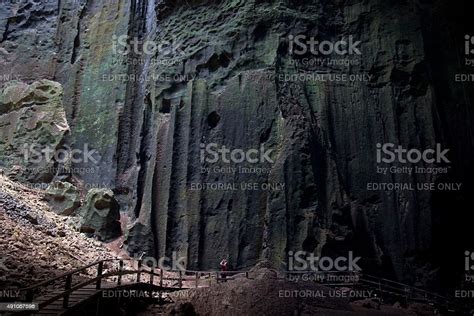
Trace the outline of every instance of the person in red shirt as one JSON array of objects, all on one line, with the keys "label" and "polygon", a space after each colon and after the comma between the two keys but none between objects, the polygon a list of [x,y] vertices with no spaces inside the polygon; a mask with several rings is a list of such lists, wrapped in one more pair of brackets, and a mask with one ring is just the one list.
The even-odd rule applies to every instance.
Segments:
[{"label": "person in red shirt", "polygon": [[225,283],[226,279],[225,281],[226,275],[225,273],[228,269],[228,261],[226,259],[222,259],[224,260],[221,260],[220,264],[221,272],[221,277]]}]

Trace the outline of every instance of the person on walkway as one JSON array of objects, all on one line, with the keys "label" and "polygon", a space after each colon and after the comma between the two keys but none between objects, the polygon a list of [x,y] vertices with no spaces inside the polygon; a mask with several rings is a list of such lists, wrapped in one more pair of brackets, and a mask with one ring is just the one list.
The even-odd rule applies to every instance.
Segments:
[{"label": "person on walkway", "polygon": [[221,273],[221,277],[223,282],[225,282],[226,277],[226,273],[228,270],[228,263],[227,259],[222,259],[220,263]]}]

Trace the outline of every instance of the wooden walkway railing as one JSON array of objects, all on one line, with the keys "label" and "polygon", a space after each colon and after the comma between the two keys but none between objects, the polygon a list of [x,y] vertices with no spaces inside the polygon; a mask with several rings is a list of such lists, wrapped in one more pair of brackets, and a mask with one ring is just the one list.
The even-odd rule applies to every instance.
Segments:
[{"label": "wooden walkway railing", "polygon": [[[460,300],[453,297],[445,296],[405,284],[391,280],[357,272],[331,272],[331,273],[344,275],[357,276],[357,281],[348,283],[341,283],[325,284],[328,286],[370,289],[377,293],[379,299],[388,301],[388,299],[397,300],[401,303],[405,303],[408,307],[408,303],[423,303],[441,308],[456,315],[473,315],[474,306],[466,301]],[[286,273],[288,278],[295,275],[310,274],[324,274],[327,272],[303,271],[287,271]]]},{"label": "wooden walkway railing", "polygon": [[[63,309],[67,309],[69,305],[69,298],[73,292],[92,287],[99,291],[103,288],[109,289],[126,285],[148,284],[162,291],[171,291],[210,286],[215,282],[231,280],[237,276],[253,280],[260,272],[248,271],[192,271],[188,270],[180,271],[167,271],[147,267],[142,265],[142,261],[117,259],[110,259],[97,261],[22,290],[26,302],[38,302],[40,312],[51,304],[60,301]],[[420,302],[433,305],[442,306],[449,310],[456,311],[463,311],[470,310],[469,306],[462,304],[457,300],[443,296],[404,284],[390,280],[359,273],[352,273],[342,272],[343,275],[357,276],[357,281],[348,283],[322,284],[329,286],[342,286],[356,288],[369,288],[378,293],[380,300],[383,296],[392,298],[396,297],[404,299],[406,303],[413,302]],[[309,274],[323,274],[328,272],[302,271],[276,271],[275,278],[288,280],[298,275]],[[49,289],[58,282],[61,286],[60,290],[54,287],[55,292],[43,297],[37,295],[42,290]],[[94,269],[96,273],[95,277],[82,280],[88,269]],[[124,263],[128,261],[137,263],[137,268],[127,268]],[[81,275],[80,282],[76,284],[72,282]],[[110,269],[110,265],[118,264],[117,269]],[[113,283],[107,279],[114,278]],[[123,279],[128,275],[128,281]]]},{"label": "wooden walkway railing", "polygon": [[[112,282],[107,281],[107,288],[119,287],[126,284],[148,284],[154,286],[158,289],[164,291],[171,291],[183,289],[211,286],[213,282],[229,279],[221,274],[223,272],[213,271],[171,271],[160,269],[156,269],[143,266],[141,260],[125,259],[110,259],[106,260],[101,260],[60,275],[27,288],[21,289],[26,302],[38,302],[39,310],[42,310],[49,305],[61,299],[63,309],[68,309],[70,295],[74,292],[94,285],[96,290],[101,290],[104,280],[114,277],[117,279]],[[78,284],[73,284],[74,279],[86,274],[88,269],[94,269],[96,272],[96,276],[79,282]],[[137,262],[137,268],[127,269],[124,264],[126,261]],[[226,271],[225,275],[230,276],[234,274],[242,273],[248,278],[248,272],[234,271]],[[46,297],[41,291],[52,288],[53,293]],[[118,263],[118,268],[110,270],[107,265]],[[130,281],[124,281],[124,276],[131,276]],[[62,289],[55,287],[56,283],[62,284]]]}]

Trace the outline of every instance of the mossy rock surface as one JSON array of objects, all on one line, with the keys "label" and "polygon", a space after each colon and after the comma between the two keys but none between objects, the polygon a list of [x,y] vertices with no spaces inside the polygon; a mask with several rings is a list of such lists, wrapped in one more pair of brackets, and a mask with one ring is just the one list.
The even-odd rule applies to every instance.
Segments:
[{"label": "mossy rock surface", "polygon": [[62,102],[62,87],[60,83],[44,79],[29,84],[18,81],[12,81],[5,84],[0,91],[0,166],[7,169],[10,173],[21,179],[36,182],[50,182],[56,173],[54,152],[60,148],[65,135],[69,130],[68,124]]}]

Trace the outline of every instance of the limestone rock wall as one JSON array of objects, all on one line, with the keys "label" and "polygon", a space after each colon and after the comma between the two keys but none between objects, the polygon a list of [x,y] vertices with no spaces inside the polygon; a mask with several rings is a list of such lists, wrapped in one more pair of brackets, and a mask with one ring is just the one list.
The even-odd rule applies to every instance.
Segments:
[{"label": "limestone rock wall", "polygon": [[[370,271],[382,270],[394,277],[415,283],[419,271],[433,271],[444,264],[443,254],[463,250],[468,244],[465,224],[472,217],[462,203],[472,190],[473,167],[467,156],[473,157],[472,88],[454,82],[453,74],[467,71],[456,59],[463,54],[463,38],[469,18],[460,6],[450,6],[447,1],[325,1],[321,0],[219,1],[110,0],[50,1],[12,1],[0,9],[1,59],[3,78],[27,81],[45,78],[61,83],[64,90],[63,102],[70,130],[63,143],[79,149],[87,144],[98,152],[97,163],[78,163],[74,166],[94,168],[93,172],[73,174],[73,179],[94,186],[111,188],[119,202],[122,215],[129,217],[128,252],[163,257],[175,252],[188,258],[189,269],[214,269],[222,257],[228,257],[234,268],[245,268],[264,259],[283,269],[289,251],[300,250],[335,255],[352,250],[363,257],[364,265]],[[433,148],[437,142],[450,149],[450,173],[444,176],[376,174],[376,143],[396,143],[412,148]],[[344,57],[349,64],[306,64],[303,59],[312,55],[293,56],[290,51],[290,37],[302,34],[331,42],[350,37],[359,42],[360,53]],[[202,146],[214,143],[231,149],[271,149],[271,161],[254,164],[202,161]],[[367,191],[367,182],[433,183],[447,181],[464,183],[462,192],[402,191]],[[144,45],[124,53],[118,36],[156,43],[152,53],[143,53]],[[260,190],[195,189],[207,183],[244,185],[258,183]],[[259,167],[267,172],[209,172],[215,168]],[[459,211],[455,219],[446,214],[447,207]],[[457,245],[452,248],[442,246],[445,238]],[[352,77],[346,80],[328,80],[343,75]],[[445,229],[453,231],[446,238]],[[314,77],[291,77],[304,74]]]}]

